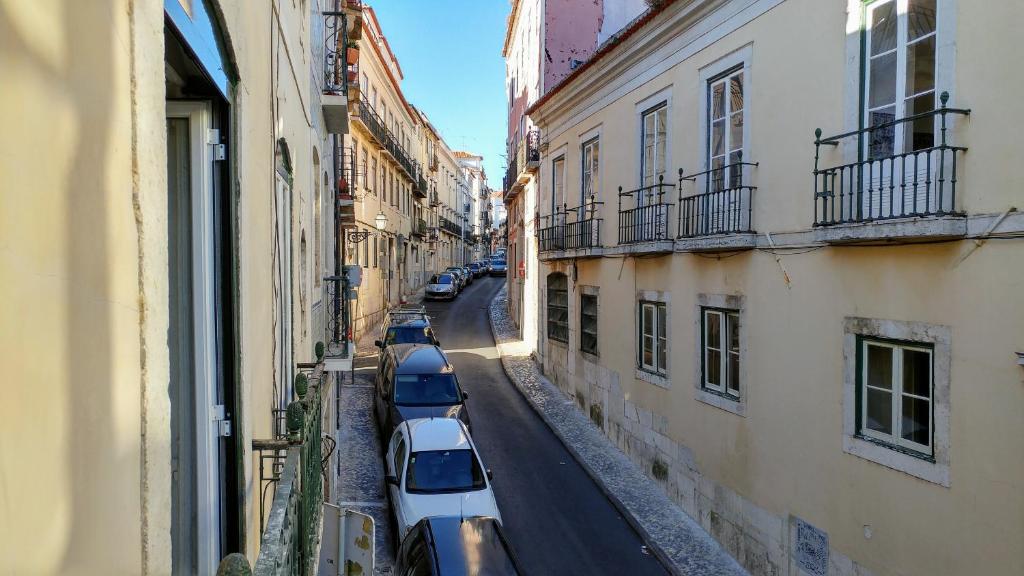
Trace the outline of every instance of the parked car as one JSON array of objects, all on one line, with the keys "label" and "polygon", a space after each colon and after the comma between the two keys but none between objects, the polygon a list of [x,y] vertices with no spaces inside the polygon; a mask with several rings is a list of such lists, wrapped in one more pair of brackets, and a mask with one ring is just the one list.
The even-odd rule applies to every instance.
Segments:
[{"label": "parked car", "polygon": [[518,576],[521,570],[498,522],[494,518],[476,517],[445,516],[424,518],[411,529],[398,550],[395,573],[400,575],[409,574],[429,576]]},{"label": "parked car", "polygon": [[478,278],[482,276],[484,272],[484,266],[479,262],[471,262],[468,267],[474,278]]},{"label": "parked car", "polygon": [[492,259],[491,264],[491,270],[490,274],[493,276],[505,276],[507,273],[507,266],[506,261],[503,257],[499,258]]},{"label": "parked car", "polygon": [[472,427],[465,402],[469,395],[462,390],[452,366],[444,352],[437,346],[421,344],[400,344],[386,349],[378,366],[375,389],[375,413],[383,437],[388,437],[397,425],[406,420],[418,418],[456,418],[464,422],[468,430]]},{"label": "parked car", "polygon": [[461,269],[465,275],[467,279],[467,284],[472,284],[475,278],[473,274],[469,268],[465,266],[464,265]]},{"label": "parked car", "polygon": [[440,345],[434,334],[428,318],[425,314],[409,314],[403,315],[389,314],[382,326],[381,338],[375,341],[375,345],[382,351],[388,347],[400,344],[417,344]]},{"label": "parked car", "polygon": [[426,307],[414,305],[407,305],[403,306],[398,306],[388,309],[382,322],[380,329],[380,335],[382,339],[385,336],[387,331],[396,320],[404,320],[420,318],[430,321],[425,308]]},{"label": "parked car", "polygon": [[458,281],[452,273],[434,274],[429,280],[426,286],[424,295],[425,299],[444,299],[453,300],[458,294]]},{"label": "parked car", "polygon": [[464,271],[459,267],[453,266],[446,268],[445,272],[450,273],[455,275],[458,281],[458,286],[460,291],[466,287],[467,283]]},{"label": "parked car", "polygon": [[422,518],[438,516],[493,517],[501,524],[501,517],[490,485],[492,473],[485,469],[465,424],[460,420],[448,418],[424,418],[405,421],[396,428],[390,440],[385,458],[386,482],[399,542]]}]

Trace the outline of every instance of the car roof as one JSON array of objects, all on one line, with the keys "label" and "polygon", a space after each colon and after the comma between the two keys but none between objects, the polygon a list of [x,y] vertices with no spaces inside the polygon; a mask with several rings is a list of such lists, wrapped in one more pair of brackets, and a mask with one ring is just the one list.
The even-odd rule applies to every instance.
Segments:
[{"label": "car roof", "polygon": [[467,576],[482,574],[498,576],[519,574],[515,560],[500,530],[500,526],[495,518],[481,517],[461,518],[457,516],[428,517],[420,522],[426,524],[434,545],[435,558],[440,574],[447,576]]},{"label": "car roof", "polygon": [[403,313],[403,314],[392,315],[388,328],[401,327],[407,327],[418,328],[430,326],[429,320],[424,314],[416,313]]},{"label": "car roof", "polygon": [[403,343],[390,346],[387,350],[395,357],[395,374],[427,374],[452,373],[453,369],[444,353],[439,347],[429,344],[411,344]]},{"label": "car roof", "polygon": [[468,433],[460,420],[452,418],[421,418],[407,421],[410,447],[412,452],[469,449],[473,448]]}]

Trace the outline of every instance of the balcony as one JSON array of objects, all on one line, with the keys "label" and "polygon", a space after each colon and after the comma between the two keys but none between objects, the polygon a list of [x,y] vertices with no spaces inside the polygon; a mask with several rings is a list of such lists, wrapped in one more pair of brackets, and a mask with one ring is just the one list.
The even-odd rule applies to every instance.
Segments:
[{"label": "balcony", "polygon": [[570,209],[563,207],[555,213],[542,218],[544,226],[538,230],[540,260],[548,260],[584,257],[590,255],[599,255],[599,251],[602,247],[601,234],[603,219],[596,216],[603,203],[597,202],[593,196],[585,205]]},{"label": "balcony", "polygon": [[440,206],[439,196],[436,190],[432,190],[429,194],[429,207],[436,207]]},{"label": "balcony", "polygon": [[[835,244],[873,242],[907,243],[966,236],[966,216],[957,206],[958,158],[968,149],[949,143],[950,115],[967,117],[971,110],[948,108],[948,92],[940,96],[941,105],[939,109],[881,123],[865,128],[822,139],[820,129],[815,131],[814,212],[815,237],[819,241]],[[821,169],[822,145],[838,148],[842,144],[847,147],[847,157],[856,156],[856,160]]]},{"label": "balcony", "polygon": [[618,244],[633,246],[626,252],[667,252],[673,250],[672,237],[669,224],[674,205],[665,199],[665,193],[672,186],[663,182],[663,176],[659,176],[658,183],[625,192],[619,186],[618,199]]},{"label": "balcony", "polygon": [[324,12],[325,23],[324,34],[325,47],[324,58],[324,83],[321,101],[327,132],[334,134],[348,134],[348,109],[349,87],[353,82],[358,87],[358,48],[354,52],[354,59],[349,59],[349,46],[347,14],[343,12]]},{"label": "balcony", "polygon": [[343,276],[328,276],[323,279],[324,293],[323,297],[325,318],[324,325],[327,333],[324,354],[324,361],[325,369],[329,371],[346,371],[351,370],[352,362],[352,345],[349,328],[350,323],[348,305],[350,299],[348,280]]},{"label": "balcony", "polygon": [[358,107],[358,113],[352,117],[357,123],[376,140],[379,149],[384,150],[404,172],[409,179],[415,182],[417,174],[417,166],[408,153],[401,145],[375,111],[364,97]]},{"label": "balcony", "polygon": [[444,231],[452,235],[457,236],[461,238],[462,234],[462,227],[456,223],[444,217],[439,217],[439,228]]},{"label": "balcony", "polygon": [[[259,554],[251,573],[260,576],[284,574],[311,574],[316,571],[321,533],[321,517],[324,499],[324,412],[330,408],[325,399],[330,396],[330,380],[324,376],[323,364],[300,365],[301,377],[306,385],[300,385],[298,374],[296,378],[297,400],[290,403],[284,412],[285,430],[280,430],[272,440],[252,440],[252,450],[259,454],[259,482],[261,531]],[[264,511],[265,495],[273,487],[269,514]],[[334,449],[327,444],[328,451]]]},{"label": "balcony", "polygon": [[427,228],[426,221],[420,217],[414,224],[412,228],[412,235],[421,238],[427,237]]},{"label": "balcony", "polygon": [[[687,176],[680,169],[679,200],[679,224],[677,249],[684,251],[702,252],[729,251],[755,248],[756,236],[752,227],[752,196],[757,187],[750,186],[750,169],[757,167],[758,163],[736,162]],[[690,183],[698,192],[684,197],[684,182]]]},{"label": "balcony", "polygon": [[422,199],[426,199],[428,196],[428,185],[424,173],[423,167],[418,163],[415,164],[416,170],[416,174],[415,185],[413,189],[415,196]]}]

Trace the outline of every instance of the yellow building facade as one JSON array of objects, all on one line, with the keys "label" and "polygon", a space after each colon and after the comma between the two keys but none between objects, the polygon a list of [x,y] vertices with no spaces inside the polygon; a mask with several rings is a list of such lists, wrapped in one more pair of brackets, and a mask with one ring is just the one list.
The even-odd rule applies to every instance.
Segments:
[{"label": "yellow building facade", "polygon": [[941,0],[698,2],[664,2],[633,23],[527,111],[541,134],[535,205],[536,234],[525,238],[539,253],[537,330],[523,337],[534,342],[546,375],[753,574],[1017,574],[1024,570],[1019,544],[1024,541],[1024,460],[1020,451],[1024,321],[1018,302],[1024,266],[1021,178],[1012,161],[1024,151],[1007,123],[1022,76],[996,72],[1014,69],[1010,46],[1023,10],[1015,4]]}]

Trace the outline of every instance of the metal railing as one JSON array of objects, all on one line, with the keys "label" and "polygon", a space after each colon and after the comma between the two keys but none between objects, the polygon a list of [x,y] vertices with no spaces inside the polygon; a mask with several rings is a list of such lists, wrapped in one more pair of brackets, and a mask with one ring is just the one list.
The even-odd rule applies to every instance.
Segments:
[{"label": "metal railing", "polygon": [[324,307],[326,336],[325,355],[331,358],[347,358],[349,336],[348,332],[349,322],[347,291],[347,281],[344,276],[328,276],[323,278],[324,294]]},{"label": "metal railing", "polygon": [[[671,186],[664,183],[664,176],[659,176],[658,183],[633,190],[624,192],[621,185],[618,189],[618,244],[627,244],[667,240],[671,239],[669,228],[670,213],[674,205],[665,201],[665,190]],[[624,208],[623,202],[632,202],[633,208]]]},{"label": "metal railing", "polygon": [[417,162],[415,163],[416,171],[416,175],[414,193],[418,198],[427,198],[428,192],[428,186],[423,167]]},{"label": "metal railing", "polygon": [[601,230],[604,219],[596,217],[599,207],[605,203],[596,201],[595,196],[591,195],[590,199],[583,205],[573,208],[568,208],[565,204],[560,208],[556,207],[555,213],[541,218],[544,225],[538,231],[539,250],[542,252],[558,250],[580,249],[601,247]]},{"label": "metal railing", "polygon": [[346,95],[348,83],[348,64],[346,56],[346,51],[348,46],[347,27],[347,18],[344,12],[337,11],[323,12],[325,20],[324,38],[325,42],[324,65],[324,91],[329,94]]},{"label": "metal railing", "polygon": [[453,221],[448,219],[444,217],[439,217],[439,228],[453,235],[461,237],[462,233],[462,227],[458,224]]},{"label": "metal railing", "polygon": [[429,205],[432,207],[436,207],[440,205],[440,202],[438,192],[435,190],[431,190],[429,194]]},{"label": "metal railing", "polygon": [[[752,231],[752,194],[756,187],[749,185],[749,179],[745,168],[758,166],[758,163],[737,162],[687,176],[679,169],[679,224],[678,237],[683,238],[724,234],[747,233]],[[700,179],[704,181],[703,192],[683,197],[683,182],[693,182],[696,188]]]},{"label": "metal railing", "polygon": [[[308,386],[305,392],[297,386],[298,399],[290,403],[287,410],[287,435],[271,440],[253,440],[253,450],[261,452],[261,479],[274,487],[274,494],[266,524],[262,529],[259,554],[252,572],[256,576],[310,576],[315,572],[317,565],[317,553],[320,537],[320,522],[324,497],[325,467],[330,454],[324,455],[323,424],[325,398],[329,393],[328,379],[324,375],[323,364],[306,365],[304,373]],[[275,463],[271,477],[263,478],[263,452],[270,452],[269,458]],[[261,488],[261,507],[264,493]]]},{"label": "metal railing", "polygon": [[[539,165],[540,157],[540,134],[539,130],[530,130],[524,137],[519,140],[516,151],[516,163],[520,170],[527,170],[535,167]],[[518,173],[514,176],[518,177]]]},{"label": "metal railing", "polygon": [[418,218],[415,223],[412,232],[412,234],[422,237],[426,236],[427,232],[427,227],[426,222],[423,218]]},{"label": "metal railing", "polygon": [[[815,130],[815,159],[814,168],[815,226],[922,216],[933,216],[958,213],[956,193],[958,153],[966,152],[967,148],[949,144],[947,115],[969,116],[970,109],[947,108],[949,93],[943,92],[940,97],[940,108],[822,139],[820,128]],[[821,145],[837,146],[845,139],[855,139],[858,161],[827,168],[819,168]],[[896,153],[897,133],[901,128],[906,135],[904,139],[915,149]],[[935,139],[936,120],[938,124],[938,143]]]},{"label": "metal railing", "polygon": [[510,155],[509,165],[508,166],[503,181],[503,191],[505,196],[508,196],[512,191],[513,187],[517,184],[518,172],[518,164],[516,155]]},{"label": "metal railing", "polygon": [[358,109],[357,118],[362,122],[377,141],[380,147],[385,150],[406,173],[410,179],[415,179],[417,175],[417,169],[415,163],[390,130],[369,103],[364,96]]}]

